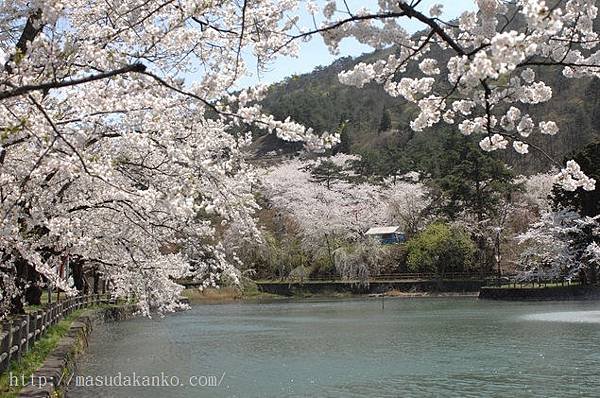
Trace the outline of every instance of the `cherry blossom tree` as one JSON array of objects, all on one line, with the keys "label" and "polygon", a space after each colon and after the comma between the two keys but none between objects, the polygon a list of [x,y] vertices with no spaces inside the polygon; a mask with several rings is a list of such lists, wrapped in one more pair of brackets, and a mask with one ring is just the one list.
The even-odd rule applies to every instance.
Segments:
[{"label": "cherry blossom tree", "polygon": [[[254,125],[287,140],[303,142],[307,149],[319,151],[337,142],[336,134],[319,134],[289,119],[280,121],[264,113],[258,103],[266,91],[262,86],[234,92],[240,79],[250,72],[244,56],[251,53],[261,71],[277,56],[296,55],[299,40],[320,33],[334,53],[341,39],[352,36],[376,48],[397,45],[398,53],[373,64],[362,63],[338,76],[342,82],[360,87],[369,82],[381,83],[389,94],[415,103],[420,112],[410,126],[417,131],[443,123],[455,124],[464,135],[479,134],[481,149],[488,151],[505,149],[510,145],[520,154],[539,148],[528,139],[533,134],[556,135],[560,127],[554,120],[534,120],[527,108],[551,99],[552,88],[536,78],[535,68],[560,67],[567,78],[598,76],[598,38],[592,27],[598,10],[593,0],[557,1],[551,6],[540,0],[520,0],[513,6],[497,0],[478,0],[479,12],[465,12],[457,22],[443,21],[441,6],[422,11],[421,1],[379,1],[379,10],[349,10],[343,2],[328,1],[322,11],[326,20],[312,31],[298,31],[297,1],[109,0],[98,2],[79,0],[17,0],[0,3],[0,159],[0,240],[2,301],[19,299],[28,283],[15,279],[19,266],[30,267],[48,283],[70,293],[74,291],[59,270],[72,260],[97,269],[112,284],[115,295],[136,295],[146,313],[152,308],[173,310],[180,288],[172,279],[191,273],[207,273],[207,284],[218,283],[217,274],[236,272],[218,241],[217,226],[234,223],[249,234],[256,233],[253,212],[257,206],[251,189],[257,177],[245,158],[245,149],[252,139],[246,126]],[[328,228],[359,232],[364,224],[375,224],[385,212],[379,187],[340,185],[335,198],[325,194],[312,202],[311,214],[322,214]],[[569,161],[557,177],[567,190],[594,189],[595,181],[587,177],[576,162]],[[400,26],[407,17],[421,22],[426,31],[415,38]],[[426,55],[436,47],[449,54],[447,66]],[[517,31],[510,22],[519,16],[527,23]],[[402,76],[410,66],[418,67],[419,77]],[[307,9],[316,15],[319,7],[310,1]],[[308,213],[298,210],[299,221]]]},{"label": "cherry blossom tree", "polygon": [[[417,106],[419,113],[409,126],[417,132],[443,123],[456,126],[462,135],[479,135],[481,149],[485,151],[505,150],[510,146],[519,154],[527,154],[531,148],[554,160],[530,139],[535,135],[555,136],[561,129],[555,120],[535,120],[530,110],[534,105],[550,101],[553,93],[552,87],[537,78],[535,70],[542,68],[561,68],[564,76],[570,78],[598,77],[600,73],[600,41],[594,27],[598,9],[594,0],[518,0],[513,2],[498,0],[477,0],[478,11],[465,11],[456,21],[444,20],[443,5],[436,4],[427,11],[422,0],[378,1],[378,7],[352,10],[345,1],[329,0],[321,9],[312,2],[308,9],[315,17],[315,26],[290,37],[289,41],[320,34],[333,53],[338,53],[340,41],[349,37],[376,48],[395,46],[395,51],[386,58],[370,63],[360,62],[353,69],[339,73],[339,82],[358,87],[373,82],[380,84],[390,96],[403,98]],[[565,190],[594,190],[595,180],[586,176],[575,161],[568,161],[556,177]],[[422,29],[418,35],[411,35],[403,27],[403,21],[410,20],[420,22]],[[443,54],[443,60],[431,57],[432,53]],[[321,12],[324,18],[317,20]]]},{"label": "cherry blossom tree", "polygon": [[[329,185],[314,180],[310,172],[311,166],[320,162],[319,160],[292,159],[267,169],[261,179],[265,196],[273,206],[292,216],[298,223],[306,251],[331,257],[331,264],[336,264],[334,252],[342,245],[340,241],[357,243],[363,241],[364,233],[371,227],[388,225],[395,222],[403,228],[408,228],[413,232],[422,227],[426,218],[425,210],[430,203],[423,185],[417,182],[398,182],[392,185],[390,180],[386,184],[378,185],[365,182],[355,183],[342,180],[330,181]],[[340,168],[358,157],[352,155],[338,154],[328,159]],[[346,251],[343,262],[336,262],[343,265],[340,269],[357,269],[346,265],[363,255],[352,256]]]},{"label": "cherry blossom tree", "polygon": [[562,209],[554,212],[548,208],[542,208],[542,213],[538,221],[534,222],[526,232],[516,236],[516,241],[525,247],[520,257],[520,272],[519,277],[524,280],[571,279],[578,278],[585,283],[596,283],[600,269],[598,245],[600,241],[600,215],[592,217],[588,216],[581,217],[578,213],[570,209]]},{"label": "cherry blossom tree", "polygon": [[298,47],[293,43],[280,50],[295,19],[287,14],[296,6],[295,0],[227,2],[135,0],[92,2],[79,0],[15,1],[0,3],[0,117],[2,121],[0,141],[0,228],[2,301],[18,298],[27,283],[15,279],[19,264],[25,263],[48,283],[69,293],[74,291],[58,270],[72,258],[103,273],[117,295],[135,295],[146,314],[152,308],[172,310],[181,287],[172,280],[192,272],[209,274],[209,283],[216,283],[211,273],[235,269],[225,258],[215,236],[215,224],[235,223],[254,233],[253,210],[257,207],[250,189],[256,177],[245,161],[244,148],[252,139],[243,127],[252,124],[292,141],[303,141],[306,147],[316,151],[337,141],[334,135],[319,136],[291,120],[279,121],[263,113],[256,103],[265,91],[260,87],[231,94],[240,78],[249,72],[242,55],[253,52],[261,69],[276,55],[293,55]]},{"label": "cherry blossom tree", "polygon": [[517,183],[523,184],[522,196],[521,200],[527,205],[538,211],[542,212],[550,210],[552,191],[555,181],[556,170],[551,170],[548,172],[535,174],[527,177],[523,176],[517,178]]}]

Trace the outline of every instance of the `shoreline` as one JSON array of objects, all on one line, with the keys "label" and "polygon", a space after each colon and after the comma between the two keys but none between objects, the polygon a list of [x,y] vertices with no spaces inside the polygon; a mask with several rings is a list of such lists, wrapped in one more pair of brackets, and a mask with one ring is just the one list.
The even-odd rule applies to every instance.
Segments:
[{"label": "shoreline", "polygon": [[245,294],[237,289],[227,288],[221,289],[206,289],[202,293],[196,289],[184,289],[182,295],[188,299],[190,305],[199,304],[222,304],[245,303],[258,303],[284,301],[299,301],[315,299],[330,299],[383,298],[395,298],[399,299],[406,298],[475,298],[479,297],[479,292],[406,292],[394,290],[384,293],[377,294],[338,292],[304,293],[289,295],[280,295],[258,292],[253,292],[249,294]]},{"label": "shoreline", "polygon": [[[68,325],[50,351],[45,356],[38,367],[29,374],[19,374],[25,382],[17,391],[8,391],[4,393],[9,396],[28,398],[32,397],[56,397],[65,396],[68,389],[68,381],[75,374],[79,357],[84,354],[87,349],[89,339],[95,325],[102,323],[126,320],[135,316],[135,306],[127,304],[117,304],[84,309],[72,319],[68,321]],[[17,362],[15,370],[20,368]]]},{"label": "shoreline", "polygon": [[554,301],[577,300],[596,300],[600,299],[600,285],[572,285],[570,286],[553,286],[532,288],[516,287],[518,288],[506,287],[483,287],[480,291],[479,298],[483,300],[512,301]]},{"label": "shoreline", "polygon": [[314,292],[307,290],[294,290],[286,294],[274,294],[251,289],[244,292],[237,288],[206,289],[202,291],[193,288],[184,290],[183,296],[188,299],[189,304],[261,303],[283,301],[298,301],[315,299],[332,300],[376,298],[477,298],[481,300],[508,301],[555,301],[600,299],[600,285],[589,286],[572,285],[566,286],[538,287],[534,288],[484,287],[477,291],[406,291],[395,289],[379,293],[326,290]]}]

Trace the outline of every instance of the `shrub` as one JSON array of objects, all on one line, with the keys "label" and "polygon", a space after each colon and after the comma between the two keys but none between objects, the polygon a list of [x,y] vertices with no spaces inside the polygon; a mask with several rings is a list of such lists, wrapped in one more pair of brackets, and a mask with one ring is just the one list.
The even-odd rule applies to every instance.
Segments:
[{"label": "shrub", "polygon": [[430,225],[415,238],[411,240],[407,243],[408,256],[407,261],[408,271],[417,272],[435,272],[442,278],[446,272],[464,272],[469,270],[473,265],[473,260],[476,249],[474,244],[466,232],[458,227],[451,227],[443,223],[435,223]]}]

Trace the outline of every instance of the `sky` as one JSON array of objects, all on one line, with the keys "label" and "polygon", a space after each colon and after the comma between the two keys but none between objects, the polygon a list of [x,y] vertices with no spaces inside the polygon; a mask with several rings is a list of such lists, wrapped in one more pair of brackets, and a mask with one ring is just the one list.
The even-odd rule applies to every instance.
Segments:
[{"label": "sky", "polygon": [[[311,72],[317,66],[326,66],[332,63],[335,59],[346,56],[358,56],[366,52],[372,52],[373,48],[361,44],[354,39],[344,39],[340,46],[340,53],[336,56],[331,54],[318,34],[311,41],[300,44],[299,58],[281,57],[270,65],[269,70],[259,76],[256,75],[256,63],[250,54],[246,54],[244,57],[249,69],[253,70],[254,76],[247,77],[241,80],[239,87],[246,87],[255,85],[259,83],[268,84],[280,81],[289,76]],[[427,14],[432,4],[443,4],[443,20],[450,20],[456,18],[464,11],[476,9],[475,0],[424,0],[418,9]],[[355,10],[361,7],[372,9],[377,9],[377,0],[347,0],[351,10]],[[300,11],[300,19],[299,26],[314,27],[311,16],[302,4]],[[413,33],[424,28],[419,22],[406,19],[403,26],[407,31]],[[321,6],[326,2],[320,0],[315,2]]]}]

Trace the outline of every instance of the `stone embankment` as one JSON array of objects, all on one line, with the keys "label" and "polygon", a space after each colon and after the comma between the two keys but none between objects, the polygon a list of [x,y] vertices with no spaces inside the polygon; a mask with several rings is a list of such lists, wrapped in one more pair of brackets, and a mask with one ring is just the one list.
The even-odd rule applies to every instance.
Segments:
[{"label": "stone embankment", "polygon": [[57,397],[64,396],[66,386],[74,374],[77,358],[87,349],[88,339],[94,325],[104,322],[119,321],[133,317],[135,313],[135,307],[130,305],[123,305],[93,310],[87,314],[82,315],[72,322],[67,334],[61,338],[57,345],[45,360],[40,368],[32,376],[27,376],[28,384],[20,391],[19,396],[25,398]]}]

